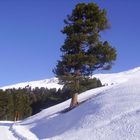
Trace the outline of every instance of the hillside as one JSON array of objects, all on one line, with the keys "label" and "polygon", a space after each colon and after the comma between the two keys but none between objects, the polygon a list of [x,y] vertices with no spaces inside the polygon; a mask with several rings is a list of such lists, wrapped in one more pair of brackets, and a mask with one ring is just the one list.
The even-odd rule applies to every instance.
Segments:
[{"label": "hillside", "polygon": [[5,90],[6,89],[16,88],[15,89],[29,87],[33,88],[38,87],[39,88],[44,87],[49,89],[52,88],[57,88],[55,89],[63,88],[61,87],[63,86],[58,84],[58,79],[56,78],[50,78],[52,79],[47,79],[35,81],[27,82],[19,83],[12,85],[5,86],[0,88],[1,89]]},{"label": "hillside", "polygon": [[[57,78],[50,78],[52,79],[47,79],[35,81],[25,82],[15,84],[2,87],[0,87],[0,89],[4,89],[3,90],[7,89],[16,88],[14,89],[29,87],[33,88],[37,87],[39,88],[44,87],[49,89],[51,88],[55,88],[57,89],[62,88],[62,85],[58,84],[59,82]],[[102,82],[102,84],[107,85],[117,84],[123,82],[127,81],[131,75],[132,74],[135,72],[140,70],[140,67],[127,71],[118,73],[104,74],[96,74],[91,77],[94,77],[99,78]]]},{"label": "hillside", "polygon": [[99,74],[95,76],[100,78],[106,86],[99,88],[90,90],[83,93],[79,95],[79,101],[81,102],[87,100],[85,102],[76,108],[66,113],[59,113],[64,109],[68,107],[70,103],[70,100],[66,101],[62,103],[44,110],[39,113],[24,120],[19,122],[14,123],[10,122],[0,122],[0,130],[2,133],[0,133],[0,138],[4,138],[4,134],[5,132],[5,140],[14,140],[18,139],[25,140],[65,140],[67,137],[67,140],[94,140],[92,139],[99,140],[120,140],[124,139],[131,140],[136,140],[140,139],[140,78],[140,67],[132,70],[127,71],[119,73],[109,74]]}]

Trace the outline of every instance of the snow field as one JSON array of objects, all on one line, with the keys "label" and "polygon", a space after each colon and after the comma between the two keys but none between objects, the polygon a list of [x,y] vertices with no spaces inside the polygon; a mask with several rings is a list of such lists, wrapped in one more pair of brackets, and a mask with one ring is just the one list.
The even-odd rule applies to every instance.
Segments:
[{"label": "snow field", "polygon": [[3,134],[0,133],[0,139],[5,140],[63,140],[67,139],[68,140],[140,140],[140,80],[140,67],[129,71],[113,74],[95,75],[100,78],[103,83],[109,85],[99,88],[90,90],[83,93],[78,96],[80,102],[87,100],[79,106],[72,110],[66,113],[59,113],[64,109],[68,107],[70,103],[70,100],[66,101],[62,103],[41,111],[41,112],[22,121],[18,122],[13,125],[5,122],[0,124],[0,132],[3,132]]}]

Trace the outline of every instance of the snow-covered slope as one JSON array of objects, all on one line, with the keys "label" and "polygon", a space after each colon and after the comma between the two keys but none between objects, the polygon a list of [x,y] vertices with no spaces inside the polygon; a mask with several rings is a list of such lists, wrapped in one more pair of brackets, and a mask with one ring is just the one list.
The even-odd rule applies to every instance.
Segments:
[{"label": "snow-covered slope", "polygon": [[18,140],[13,134],[10,130],[9,132],[10,127],[12,126],[13,122],[7,121],[0,121],[0,140]]},{"label": "snow-covered slope", "polygon": [[120,84],[129,80],[133,75],[134,74],[140,71],[140,67],[139,67],[126,71],[117,73],[105,74],[97,74],[92,76],[95,77],[99,78],[104,85],[109,85]]},{"label": "snow-covered slope", "polygon": [[58,79],[56,78],[53,78],[49,79],[41,80],[37,81],[25,82],[12,85],[8,86],[2,87],[0,89],[4,89],[3,90],[7,89],[16,88],[14,89],[29,87],[33,88],[38,87],[40,88],[43,87],[50,89],[51,88],[57,88],[55,89],[63,88],[61,87],[63,86],[58,84]]},{"label": "snow-covered slope", "polygon": [[[72,110],[66,113],[59,113],[64,109],[68,107],[70,103],[70,100],[66,101],[62,103],[44,110],[37,114],[22,121],[12,124],[10,128],[10,132],[6,132],[7,129],[2,130],[1,132],[6,131],[4,132],[8,135],[14,134],[11,139],[13,140],[13,137],[16,136],[15,139],[28,140],[66,140],[64,139],[71,140],[139,140],[140,138],[140,78],[140,67],[126,72],[122,72],[117,74],[98,75],[105,79],[100,79],[105,82],[108,86],[87,91],[79,95],[79,101],[81,102],[87,100],[79,106]],[[6,128],[5,125],[0,123],[0,128]],[[3,136],[0,132],[0,138]],[[11,140],[6,136],[7,140]]]},{"label": "snow-covered slope", "polygon": [[[140,67],[127,71],[118,73],[106,74],[96,74],[91,77],[95,77],[101,79],[102,83],[102,84],[106,85],[110,85],[117,84],[127,81],[131,75],[134,75],[132,74],[138,71],[140,71]],[[37,81],[25,82],[12,85],[1,87],[0,88],[1,89],[5,90],[6,89],[17,88],[15,89],[29,87],[33,88],[38,87],[40,88],[43,87],[50,89],[51,88],[55,88],[57,89],[62,88],[62,85],[59,85],[58,82],[59,82],[57,78],[53,78],[49,79],[39,80]]]}]

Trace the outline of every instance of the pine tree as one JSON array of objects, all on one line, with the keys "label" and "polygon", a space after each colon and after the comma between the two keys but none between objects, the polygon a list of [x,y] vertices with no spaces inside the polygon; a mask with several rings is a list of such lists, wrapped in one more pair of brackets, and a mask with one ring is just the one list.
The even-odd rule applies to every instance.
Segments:
[{"label": "pine tree", "polygon": [[6,91],[8,97],[7,108],[7,114],[6,115],[8,120],[14,120],[14,119],[15,111],[14,113],[15,109],[14,111],[14,106],[13,93],[9,90]]},{"label": "pine tree", "polygon": [[59,60],[54,71],[54,72],[62,83],[67,84],[72,84],[73,86],[74,92],[72,97],[71,106],[72,107],[76,106],[78,102],[77,95],[78,97],[79,89],[79,81],[83,78],[87,77],[93,74],[93,70],[94,71],[100,68],[101,69],[110,69],[112,65],[116,58],[116,50],[106,41],[102,41],[101,38],[101,32],[109,28],[109,23],[106,14],[106,10],[104,9],[100,9],[98,5],[94,3],[81,3],[76,5],[71,14],[67,16],[68,17],[64,20],[65,26],[62,32],[62,33],[66,35],[66,40],[65,38],[64,44],[61,48],[62,55],[61,60]]},{"label": "pine tree", "polygon": [[7,112],[7,106],[8,96],[9,95],[5,94],[4,93],[1,89],[0,92],[0,120],[7,120],[6,114]]}]

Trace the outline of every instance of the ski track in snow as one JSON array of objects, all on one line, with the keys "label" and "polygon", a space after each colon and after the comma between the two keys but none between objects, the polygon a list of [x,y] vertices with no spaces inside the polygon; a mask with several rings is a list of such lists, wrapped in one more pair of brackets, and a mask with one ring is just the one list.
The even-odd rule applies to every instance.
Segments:
[{"label": "ski track in snow", "polygon": [[14,133],[9,129],[12,127],[13,123],[14,122],[4,121],[0,121],[0,140],[18,140],[17,137],[14,136]]},{"label": "ski track in snow", "polygon": [[79,95],[79,101],[81,102],[87,100],[83,103],[81,105],[66,113],[59,113],[70,105],[70,100],[64,102],[44,110],[39,113],[24,120],[16,123],[13,126],[12,123],[0,122],[0,132],[3,132],[3,134],[0,134],[0,140],[61,140],[66,140],[64,139],[71,140],[140,140],[140,67],[132,70],[115,74],[98,75],[105,84],[107,83],[110,86],[100,87],[102,88],[93,89]]}]

